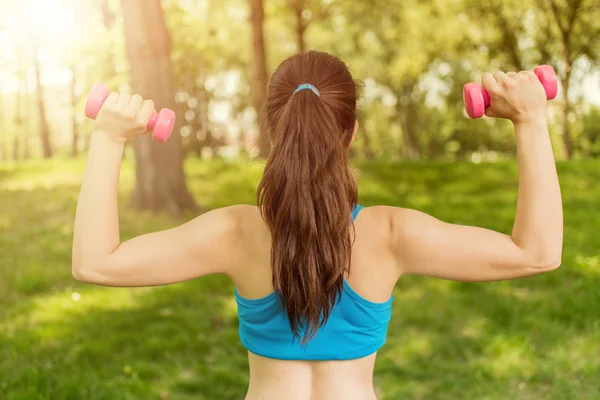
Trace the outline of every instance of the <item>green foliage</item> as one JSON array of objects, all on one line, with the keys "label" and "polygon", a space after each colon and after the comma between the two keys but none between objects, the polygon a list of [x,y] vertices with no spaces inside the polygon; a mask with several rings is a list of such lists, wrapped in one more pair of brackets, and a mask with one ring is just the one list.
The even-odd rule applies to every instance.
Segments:
[{"label": "green foliage", "polygon": [[600,157],[600,108],[597,107],[592,109],[589,113],[584,115],[575,123],[580,133],[578,143],[580,153],[585,156]]},{"label": "green foliage", "polygon": [[[580,118],[579,107],[563,114],[565,84],[570,84],[569,102],[588,106],[589,99],[579,99],[584,77],[598,69],[600,58],[600,9],[594,0],[428,0],[376,0],[354,1],[330,0],[265,0],[265,30],[268,71],[273,72],[282,60],[298,52],[299,30],[296,7],[301,7],[300,29],[307,48],[328,51],[342,58],[350,67],[355,77],[366,83],[360,115],[362,130],[357,147],[357,155],[393,159],[459,159],[492,152],[502,157],[514,157],[514,142],[508,125],[503,122],[468,122],[462,110],[461,89],[466,82],[479,80],[483,71],[526,69],[542,63],[554,65],[563,82],[559,98],[550,104],[557,155],[562,154],[561,137],[566,119]],[[255,135],[256,116],[251,103],[252,44],[247,0],[163,0],[162,4],[171,34],[179,126],[186,152],[201,154],[203,148],[239,144]],[[59,68],[75,70],[77,81],[77,110],[81,110],[88,90],[95,82],[104,82],[114,89],[128,90],[130,77],[125,53],[119,0],[56,0],[55,11],[68,10],[76,19],[67,34],[59,35],[55,18],[40,19],[34,29],[40,39],[42,72],[52,76]],[[2,77],[27,81],[28,93],[21,97],[32,110],[35,86],[31,78],[31,49],[24,29],[32,24],[16,25],[10,21],[32,18],[27,13],[27,0],[4,0],[0,20],[0,50],[11,41],[10,51],[0,55]],[[29,128],[16,127],[12,114],[17,95],[0,89],[3,107],[0,111],[0,150],[10,149],[18,132],[26,130],[36,148],[38,120],[32,117]],[[67,113],[48,112],[53,136],[56,146],[67,146],[70,139]],[[67,85],[48,89],[46,102],[59,108],[70,108]],[[580,157],[593,156],[585,137],[578,134],[578,124],[572,124],[574,145]],[[78,121],[82,135],[88,135],[91,124],[80,115]]]},{"label": "green foliage", "polygon": [[[0,167],[0,371],[0,396],[3,400],[40,399],[124,400],[129,399],[242,399],[248,386],[247,356],[237,337],[237,321],[232,284],[224,278],[212,276],[173,286],[141,289],[101,288],[74,282],[70,274],[70,254],[74,212],[85,159],[36,161]],[[460,283],[420,277],[402,277],[395,291],[394,313],[385,347],[380,351],[374,378],[380,399],[515,399],[588,400],[600,398],[597,380],[600,373],[597,345],[599,341],[600,263],[596,233],[600,228],[597,200],[600,195],[600,163],[590,160],[558,164],[565,209],[565,238],[563,266],[553,273],[512,281],[488,283]],[[517,168],[514,162],[475,165],[468,163],[386,163],[377,161],[355,163],[359,176],[360,202],[366,206],[383,204],[417,208],[449,222],[478,225],[510,233],[517,191]],[[255,189],[264,166],[260,163],[188,160],[185,164],[190,188],[210,208],[239,203],[255,204]],[[121,178],[120,209],[122,239],[179,224],[165,216],[135,213],[125,203],[134,181],[133,160],[126,160]]]}]

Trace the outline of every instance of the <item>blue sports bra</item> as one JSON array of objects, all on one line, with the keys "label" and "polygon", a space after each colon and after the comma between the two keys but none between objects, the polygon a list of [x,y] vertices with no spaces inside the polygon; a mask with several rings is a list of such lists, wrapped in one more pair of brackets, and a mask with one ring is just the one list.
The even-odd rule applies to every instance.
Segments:
[{"label": "blue sports bra", "polygon": [[[376,352],[385,342],[392,309],[393,296],[385,303],[374,303],[363,298],[350,287],[344,279],[344,289],[338,303],[335,304],[326,323],[307,344],[302,345],[300,340],[294,337],[287,316],[281,306],[280,300],[276,292],[259,299],[247,299],[240,296],[236,289],[234,289],[238,310],[240,340],[247,350],[258,355],[270,358],[288,360],[346,360],[364,357]],[[352,213],[353,221],[363,207],[357,204]]]}]

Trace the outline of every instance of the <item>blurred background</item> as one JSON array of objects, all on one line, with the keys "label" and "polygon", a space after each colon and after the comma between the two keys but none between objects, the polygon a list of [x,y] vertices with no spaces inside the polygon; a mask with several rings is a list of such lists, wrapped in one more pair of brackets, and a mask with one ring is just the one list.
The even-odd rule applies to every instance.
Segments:
[{"label": "blurred background", "polygon": [[358,118],[361,128],[350,154],[359,179],[361,205],[384,204],[416,208],[449,222],[476,225],[511,233],[517,191],[517,166],[512,124],[498,119],[469,120],[463,110],[462,86],[489,71],[516,71],[550,63],[560,77],[559,97],[549,103],[550,129],[565,205],[565,247],[562,268],[549,274],[515,281],[472,284],[413,277],[403,278],[398,285],[388,343],[379,354],[375,380],[380,399],[600,399],[600,241],[597,234],[600,225],[600,2],[589,0],[162,0],[0,0],[0,399],[243,399],[248,381],[245,353],[237,338],[236,308],[230,281],[218,276],[166,287],[135,289],[98,288],[74,282],[69,271],[74,212],[90,142],[91,124],[82,111],[90,88],[99,81],[116,90],[138,93],[177,113],[176,131],[165,145],[153,143],[148,135],[127,146],[120,184],[121,239],[175,226],[205,210],[240,203],[255,204],[256,189],[269,151],[257,120],[272,72],[288,56],[312,49],[330,52],[346,62],[362,88]]}]

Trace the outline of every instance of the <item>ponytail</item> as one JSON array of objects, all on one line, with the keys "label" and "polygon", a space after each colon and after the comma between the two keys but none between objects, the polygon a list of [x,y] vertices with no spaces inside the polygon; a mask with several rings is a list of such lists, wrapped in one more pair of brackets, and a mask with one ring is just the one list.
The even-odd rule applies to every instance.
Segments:
[{"label": "ponytail", "polygon": [[[272,237],[271,260],[273,286],[278,291],[295,337],[302,339],[302,343],[308,342],[327,321],[333,307],[340,297],[344,286],[344,277],[350,270],[352,247],[355,233],[350,214],[358,199],[358,191],[355,177],[349,165],[348,150],[353,135],[356,98],[355,86],[344,64],[335,58],[324,53],[309,52],[297,56],[283,63],[273,77],[266,109],[264,126],[271,139],[272,149],[258,188],[258,205],[262,216],[270,229]],[[286,85],[285,72],[294,71],[293,59],[298,64],[317,64],[311,57],[324,57],[326,62],[340,64],[347,73],[342,77],[324,79],[314,79],[322,85],[308,85],[297,91],[298,84]],[[310,72],[310,67],[300,65],[301,70]]]}]

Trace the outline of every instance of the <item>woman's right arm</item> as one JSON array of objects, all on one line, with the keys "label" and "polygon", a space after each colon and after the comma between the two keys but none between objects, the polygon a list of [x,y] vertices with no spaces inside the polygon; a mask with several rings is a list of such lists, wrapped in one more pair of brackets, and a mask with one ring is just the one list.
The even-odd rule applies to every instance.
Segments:
[{"label": "woman's right arm", "polygon": [[511,119],[515,128],[519,174],[518,198],[512,235],[507,235],[483,228],[450,224],[441,221],[418,211],[388,207],[393,251],[399,270],[399,274],[417,274],[462,281],[492,281],[529,276],[555,269],[560,266],[562,254],[563,228],[562,204],[559,183],[546,120],[546,101],[542,86],[533,73],[506,74],[496,73],[493,77],[489,74],[484,75],[483,86],[490,93],[492,104],[487,115]]}]

